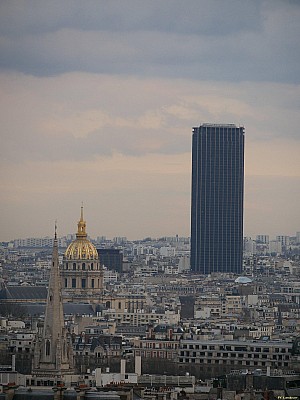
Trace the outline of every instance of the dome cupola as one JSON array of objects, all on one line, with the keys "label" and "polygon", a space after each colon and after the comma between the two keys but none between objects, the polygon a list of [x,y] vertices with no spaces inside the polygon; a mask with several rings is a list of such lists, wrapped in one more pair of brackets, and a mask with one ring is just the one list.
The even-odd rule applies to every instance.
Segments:
[{"label": "dome cupola", "polygon": [[81,208],[81,214],[80,219],[78,223],[78,229],[76,234],[76,238],[68,247],[64,255],[66,260],[98,260],[98,253],[96,248],[87,238],[86,227],[86,223],[83,217],[83,205]]}]

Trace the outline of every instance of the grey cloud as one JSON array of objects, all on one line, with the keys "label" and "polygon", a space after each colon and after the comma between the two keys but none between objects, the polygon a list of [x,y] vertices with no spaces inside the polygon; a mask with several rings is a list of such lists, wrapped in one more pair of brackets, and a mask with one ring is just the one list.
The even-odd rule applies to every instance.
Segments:
[{"label": "grey cloud", "polygon": [[261,25],[261,0],[255,0],[242,2],[238,0],[228,0],[225,7],[220,0],[191,0],[184,2],[177,0],[154,0],[150,1],[144,0],[113,0],[109,1],[90,0],[82,1],[66,0],[62,2],[57,0],[36,2],[31,0],[17,1],[2,1],[0,8],[0,32],[11,35],[44,33],[57,31],[63,28],[93,31],[105,30],[112,31],[151,31],[189,33],[201,33],[213,35],[218,35],[248,29],[252,30]]},{"label": "grey cloud", "polygon": [[154,76],[206,80],[299,82],[300,57],[298,47],[300,7],[292,3],[276,1],[246,1],[232,0],[225,3],[220,1],[190,1],[186,3],[179,1],[127,1],[48,2],[14,1],[1,2],[0,10],[0,47],[1,55],[0,68],[40,76],[50,76],[75,71],[110,74],[119,74],[143,76]]},{"label": "grey cloud", "polygon": [[85,138],[77,138],[70,134],[60,134],[58,138],[54,136],[44,136],[38,133],[32,133],[15,138],[11,135],[8,136],[1,151],[1,157],[4,161],[8,153],[11,162],[22,162],[29,159],[42,161],[43,160],[57,161],[61,160],[84,161],[100,156],[110,156],[114,152],[120,153],[133,156],[142,156],[149,153],[172,154],[181,153],[190,150],[190,137],[173,134],[164,129],[158,131],[153,129],[122,129],[108,127],[90,133]]},{"label": "grey cloud", "polygon": [[43,79],[16,74],[10,76],[10,83],[5,84],[5,73],[0,86],[7,88],[2,91],[1,115],[2,123],[0,157],[2,161],[21,163],[28,160],[53,161],[67,160],[76,161],[94,159],[98,156],[109,156],[115,152],[125,155],[141,156],[152,153],[167,154],[177,154],[191,151],[191,128],[207,121],[235,123],[245,125],[247,140],[271,141],[277,138],[290,139],[299,139],[299,109],[300,96],[299,89],[296,85],[239,83],[239,84],[226,83],[179,81],[175,85],[173,80],[142,80],[79,74]]}]

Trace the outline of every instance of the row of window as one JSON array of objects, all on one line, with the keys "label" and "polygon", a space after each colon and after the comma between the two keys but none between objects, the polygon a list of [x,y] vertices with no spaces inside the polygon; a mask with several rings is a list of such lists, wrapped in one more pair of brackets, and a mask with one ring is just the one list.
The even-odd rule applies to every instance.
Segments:
[{"label": "row of window", "polygon": [[[193,363],[198,364],[198,363],[203,364],[219,364],[240,365],[241,362],[236,360],[219,360],[201,359],[197,359],[197,363],[196,361],[195,359],[189,359],[179,358],[179,363]],[[242,365],[251,366],[266,366],[268,362],[269,361],[244,361],[243,360]],[[289,367],[289,363],[287,362],[276,362],[276,367]]]},{"label": "row of window", "polygon": [[[72,268],[70,268],[70,270],[94,270],[94,263],[88,264],[86,266],[86,263],[74,263],[72,264]],[[68,263],[66,263],[65,266],[65,270],[69,270],[69,268],[70,267]],[[97,266],[96,264],[96,268],[97,270]]]},{"label": "row of window", "polygon": [[183,344],[182,347],[184,349],[189,349],[194,350],[192,349],[200,350],[198,349],[207,350],[223,350],[240,352],[241,351],[261,352],[270,353],[268,352],[283,353],[288,353],[290,349],[288,348],[282,348],[274,347],[276,348],[266,347],[243,346],[221,345],[217,346],[213,345],[200,345],[196,344],[196,345],[192,344],[186,345],[188,344]]},{"label": "row of window", "polygon": [[164,358],[173,359],[177,356],[172,352],[158,351],[137,351],[136,350],[135,355],[150,358],[155,357],[160,358]]},{"label": "row of window", "polygon": [[178,348],[178,344],[173,342],[151,342],[149,343],[145,342],[147,343],[142,343],[142,347],[145,348],[159,348],[172,349],[176,349]]},{"label": "row of window", "polygon": [[[197,352],[181,351],[179,356],[191,357],[195,358],[200,356],[205,357],[218,357],[229,358],[227,357],[236,358],[247,358],[266,359],[270,359],[267,354],[247,353],[249,354],[237,353],[219,353],[219,352],[214,354],[211,352]],[[272,357],[273,360],[281,360],[286,359],[284,360],[289,360],[289,355],[274,354]]]},{"label": "row of window", "polygon": [[[72,278],[71,282],[71,286],[68,286],[68,280],[69,279],[65,278],[65,283],[64,287],[67,288],[69,287],[74,288],[83,288],[83,289],[87,287],[87,280],[86,278],[82,278],[81,281],[78,282],[76,278]],[[92,289],[95,288],[95,279],[91,279],[91,287]],[[100,282],[98,279],[98,287]],[[78,284],[81,283],[81,285]]]}]

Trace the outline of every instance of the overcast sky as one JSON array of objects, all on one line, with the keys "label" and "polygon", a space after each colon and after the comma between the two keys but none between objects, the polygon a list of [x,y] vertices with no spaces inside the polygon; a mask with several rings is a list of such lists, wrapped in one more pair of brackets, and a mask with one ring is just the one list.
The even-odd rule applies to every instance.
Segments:
[{"label": "overcast sky", "polygon": [[282,234],[293,235],[300,230],[300,113],[300,1],[294,0],[147,0],[71,0],[58,1],[2,0],[0,4],[0,114],[1,118],[0,201],[0,240],[53,235],[54,221],[58,220],[59,236],[75,232],[83,201],[88,233],[92,236],[126,236],[130,239],[190,234],[191,145],[192,127],[205,123],[232,123],[245,126],[246,141],[245,168],[245,235],[266,234]]}]

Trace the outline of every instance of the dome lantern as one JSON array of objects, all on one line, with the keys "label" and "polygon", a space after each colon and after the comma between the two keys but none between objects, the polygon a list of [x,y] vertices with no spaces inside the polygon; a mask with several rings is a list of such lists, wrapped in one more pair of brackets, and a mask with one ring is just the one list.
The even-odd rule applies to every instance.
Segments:
[{"label": "dome lantern", "polygon": [[87,237],[86,230],[86,223],[83,218],[83,206],[81,206],[81,214],[80,219],[78,223],[78,230],[76,236],[77,240],[79,238],[85,238]]}]

